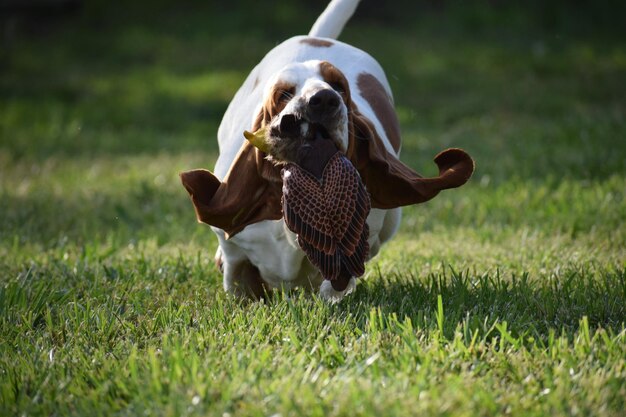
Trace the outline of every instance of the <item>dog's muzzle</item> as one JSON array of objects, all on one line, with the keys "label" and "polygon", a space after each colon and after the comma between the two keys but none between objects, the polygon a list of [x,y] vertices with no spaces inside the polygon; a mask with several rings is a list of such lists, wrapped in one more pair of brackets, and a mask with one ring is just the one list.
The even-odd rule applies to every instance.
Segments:
[{"label": "dog's muzzle", "polygon": [[[341,119],[341,112],[343,102],[341,98],[334,90],[328,89],[323,89],[316,92],[307,99],[300,100],[293,113],[283,114],[277,122],[273,123],[270,131],[270,135],[276,138],[291,139],[302,137],[311,139],[317,136],[325,138],[331,138],[333,132],[335,132]],[[334,140],[340,140],[340,138],[333,137]]]}]

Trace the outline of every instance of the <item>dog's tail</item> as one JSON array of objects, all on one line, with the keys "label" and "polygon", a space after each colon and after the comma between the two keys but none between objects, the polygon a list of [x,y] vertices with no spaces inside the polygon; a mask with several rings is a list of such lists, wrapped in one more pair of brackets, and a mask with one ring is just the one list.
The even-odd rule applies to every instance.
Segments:
[{"label": "dog's tail", "polygon": [[318,18],[312,27],[309,33],[309,36],[316,37],[323,37],[335,39],[339,36],[345,25],[354,12],[360,0],[332,0],[322,14]]}]

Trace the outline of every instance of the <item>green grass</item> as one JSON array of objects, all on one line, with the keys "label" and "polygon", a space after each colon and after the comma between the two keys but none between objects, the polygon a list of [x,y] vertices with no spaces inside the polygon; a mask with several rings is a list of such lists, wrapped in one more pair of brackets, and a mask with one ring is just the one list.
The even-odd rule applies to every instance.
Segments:
[{"label": "green grass", "polygon": [[[319,7],[271,9],[245,13],[228,5],[182,8],[163,2],[133,5],[121,11],[103,2],[89,2],[81,13],[50,26],[45,33],[27,34],[24,26],[0,54],[0,415],[280,415],[284,416],[425,415],[566,415],[621,416],[626,404],[626,37],[606,15],[595,23],[573,8],[537,20],[531,9],[450,6],[445,12],[423,10],[389,23],[367,4],[341,38],[367,50],[385,66],[395,92],[403,133],[403,160],[425,174],[435,173],[431,158],[444,147],[462,146],[477,160],[477,171],[468,186],[443,193],[427,204],[406,209],[400,233],[369,266],[355,293],[336,306],[304,293],[279,294],[264,303],[236,300],[224,294],[212,257],[217,242],[208,228],[197,224],[191,204],[176,175],[183,169],[212,166],[217,156],[216,129],[230,98],[249,70],[276,42],[307,29]],[[302,23],[301,9],[312,16]]]}]

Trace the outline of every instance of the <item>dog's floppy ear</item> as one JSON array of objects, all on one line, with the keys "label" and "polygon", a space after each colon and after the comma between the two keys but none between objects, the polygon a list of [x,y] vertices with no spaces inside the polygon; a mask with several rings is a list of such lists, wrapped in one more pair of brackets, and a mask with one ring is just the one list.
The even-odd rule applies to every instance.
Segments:
[{"label": "dog's floppy ear", "polygon": [[370,194],[372,208],[387,209],[424,202],[433,198],[442,190],[462,186],[471,176],[474,169],[474,163],[471,157],[461,149],[448,149],[438,154],[434,160],[439,168],[439,176],[430,178],[424,178],[409,167],[404,164],[393,154],[388,151],[379,137],[372,123],[354,108],[352,109],[351,137],[348,155],[359,172]]},{"label": "dog's floppy ear", "polygon": [[[191,170],[180,174],[182,183],[190,195],[199,221],[224,230],[228,239],[249,225],[264,220],[277,220],[281,218],[281,181],[279,169],[264,159],[265,155],[245,140],[242,146],[223,182],[216,177],[209,171],[202,169]],[[253,127],[261,126],[262,120],[258,118]]]}]

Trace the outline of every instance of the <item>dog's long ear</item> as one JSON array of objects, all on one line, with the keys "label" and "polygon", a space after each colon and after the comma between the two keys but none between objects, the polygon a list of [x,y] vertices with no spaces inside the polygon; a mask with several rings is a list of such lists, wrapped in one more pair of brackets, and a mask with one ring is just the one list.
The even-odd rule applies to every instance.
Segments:
[{"label": "dog's long ear", "polygon": [[[281,218],[281,181],[279,169],[264,159],[265,155],[245,140],[242,146],[223,182],[203,168],[180,173],[182,183],[190,195],[199,221],[224,230],[228,239],[249,225],[264,220],[277,220]],[[252,128],[259,129],[263,122],[263,110]]]},{"label": "dog's long ear", "polygon": [[393,154],[388,151],[379,137],[373,124],[353,107],[352,112],[351,137],[348,155],[359,172],[370,194],[372,208],[387,209],[424,202],[433,198],[442,190],[462,186],[471,176],[474,169],[474,163],[471,157],[461,149],[448,149],[438,154],[434,160],[439,168],[439,176],[430,178],[424,178],[409,167],[404,164]]}]

